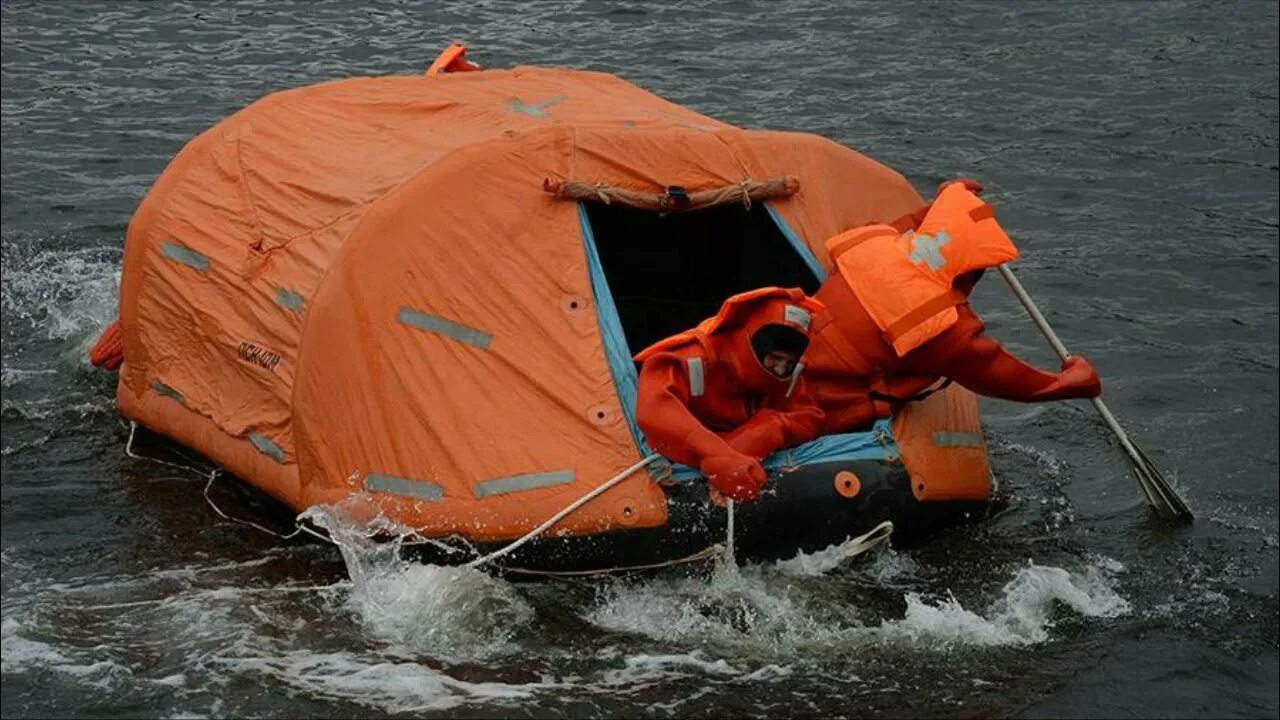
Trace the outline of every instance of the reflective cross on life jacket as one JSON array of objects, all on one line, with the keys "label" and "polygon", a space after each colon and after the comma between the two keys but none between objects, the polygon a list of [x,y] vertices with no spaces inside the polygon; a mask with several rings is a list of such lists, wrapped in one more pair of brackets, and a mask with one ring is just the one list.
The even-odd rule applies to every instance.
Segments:
[{"label": "reflective cross on life jacket", "polygon": [[945,230],[941,230],[935,238],[929,235],[921,233],[913,236],[911,241],[912,245],[912,251],[909,256],[910,260],[917,265],[923,262],[933,271],[938,271],[948,262],[939,250],[950,242],[950,238]]}]

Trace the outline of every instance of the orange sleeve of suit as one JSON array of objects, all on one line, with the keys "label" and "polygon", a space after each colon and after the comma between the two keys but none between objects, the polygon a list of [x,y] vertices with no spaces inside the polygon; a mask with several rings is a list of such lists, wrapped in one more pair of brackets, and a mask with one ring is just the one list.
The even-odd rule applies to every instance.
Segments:
[{"label": "orange sleeve of suit", "polygon": [[709,429],[693,415],[689,408],[690,388],[684,361],[672,353],[658,353],[646,359],[643,363],[639,374],[636,421],[653,450],[671,460],[698,468],[705,458],[718,455],[738,455],[725,440]]},{"label": "orange sleeve of suit", "polygon": [[761,409],[745,423],[722,436],[734,450],[754,458],[761,459],[778,450],[795,446],[816,438],[821,434],[825,423],[824,412],[800,379],[784,409]]},{"label": "orange sleeve of suit", "polygon": [[1064,383],[1060,374],[1042,370],[1022,361],[984,333],[984,324],[966,303],[957,306],[958,320],[949,329],[903,357],[899,370],[949,377],[973,392],[990,397],[1024,402],[1093,397],[1100,393],[1100,385]]}]

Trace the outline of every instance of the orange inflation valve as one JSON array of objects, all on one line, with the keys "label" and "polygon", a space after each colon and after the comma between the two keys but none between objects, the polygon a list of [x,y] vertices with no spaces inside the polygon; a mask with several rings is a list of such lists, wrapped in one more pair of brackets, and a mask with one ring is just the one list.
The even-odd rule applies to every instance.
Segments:
[{"label": "orange inflation valve", "polygon": [[860,479],[854,471],[845,470],[836,473],[834,477],[834,485],[837,493],[846,498],[853,499],[860,493],[861,487]]}]

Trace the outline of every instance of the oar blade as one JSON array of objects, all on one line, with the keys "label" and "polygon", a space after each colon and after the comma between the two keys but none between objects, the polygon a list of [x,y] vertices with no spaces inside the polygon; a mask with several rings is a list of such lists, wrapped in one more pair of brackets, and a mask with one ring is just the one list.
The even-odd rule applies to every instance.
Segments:
[{"label": "oar blade", "polygon": [[1163,516],[1186,523],[1190,522],[1195,518],[1186,503],[1140,447],[1134,444],[1138,457],[1135,461],[1135,469],[1150,499],[1153,492],[1157,499],[1152,501],[1153,507]]}]

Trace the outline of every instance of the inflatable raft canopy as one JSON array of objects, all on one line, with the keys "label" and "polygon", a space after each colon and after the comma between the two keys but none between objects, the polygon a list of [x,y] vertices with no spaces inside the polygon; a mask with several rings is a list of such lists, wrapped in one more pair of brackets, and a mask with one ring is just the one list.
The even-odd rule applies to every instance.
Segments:
[{"label": "inflatable raft canopy", "polygon": [[[117,402],[125,417],[195,449],[295,510],[361,495],[392,519],[430,537],[458,536],[481,546],[515,539],[650,451],[634,420],[637,372],[632,353],[712,315],[730,294],[769,285],[816,290],[827,269],[823,240],[851,227],[916,210],[924,201],[899,173],[861,154],[813,134],[740,129],[667,101],[610,74],[540,66],[468,72],[456,62],[421,76],[352,78],[273,93],[211,127],[182,149],[144,199],[127,229],[120,304],[124,357]],[[988,500],[991,489],[975,399],[954,386],[864,432],[825,437],[767,459],[773,477],[762,501],[740,508],[740,552],[763,557],[825,546],[892,516],[901,531],[927,530],[934,510]],[[512,561],[546,568],[653,561],[694,551],[724,526],[695,470],[655,463],[574,512]]]}]

